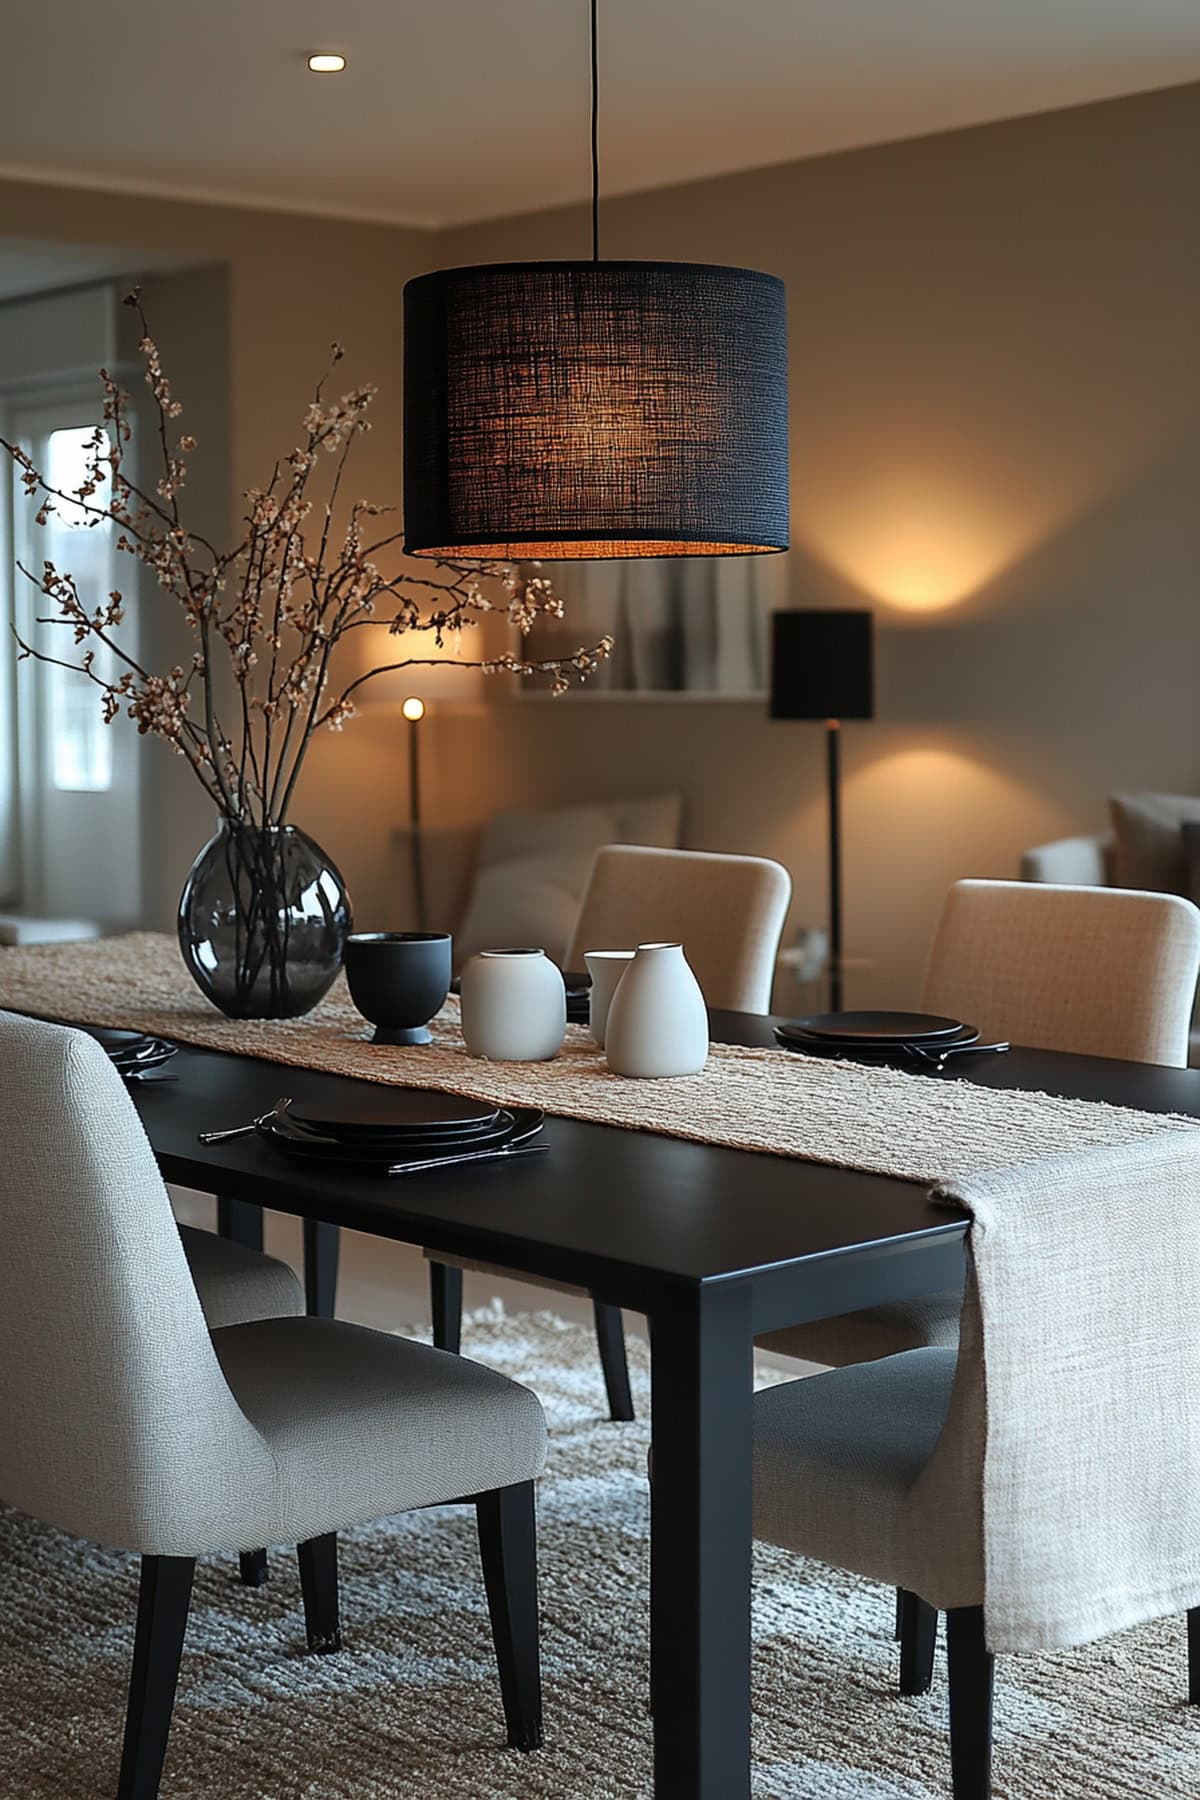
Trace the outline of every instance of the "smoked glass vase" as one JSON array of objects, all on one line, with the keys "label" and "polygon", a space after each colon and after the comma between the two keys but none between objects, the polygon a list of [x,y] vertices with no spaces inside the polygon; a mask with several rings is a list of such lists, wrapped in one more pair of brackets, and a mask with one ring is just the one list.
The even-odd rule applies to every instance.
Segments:
[{"label": "smoked glass vase", "polygon": [[191,870],[181,896],[177,925],[184,962],[200,989],[228,1017],[284,1020],[308,1013],[327,993],[341,966],[345,940],[352,927],[352,909],[344,880],[335,865],[314,841],[294,826],[259,827],[223,819]]}]

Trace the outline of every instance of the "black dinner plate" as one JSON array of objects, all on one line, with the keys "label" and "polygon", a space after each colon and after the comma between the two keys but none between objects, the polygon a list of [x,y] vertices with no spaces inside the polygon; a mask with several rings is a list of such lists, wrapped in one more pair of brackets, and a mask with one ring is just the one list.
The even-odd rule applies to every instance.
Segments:
[{"label": "black dinner plate", "polygon": [[502,1141],[510,1129],[510,1118],[502,1112],[487,1129],[466,1133],[408,1132],[395,1136],[377,1132],[363,1135],[322,1133],[291,1120],[287,1112],[280,1112],[269,1122],[273,1130],[286,1137],[322,1149],[334,1148],[377,1160],[390,1160],[416,1152],[449,1154],[487,1147]]},{"label": "black dinner plate", "polygon": [[781,1028],[785,1032],[828,1042],[852,1042],[856,1044],[911,1044],[951,1039],[964,1030],[961,1021],[937,1015],[888,1011],[847,1011],[786,1020]]},{"label": "black dinner plate", "polygon": [[101,1044],[112,1058],[124,1055],[154,1041],[149,1035],[140,1031],[87,1025],[79,1027]]},{"label": "black dinner plate", "polygon": [[881,1063],[906,1058],[918,1062],[921,1052],[928,1056],[967,1047],[977,1043],[980,1034],[976,1027],[964,1025],[955,1036],[922,1041],[890,1042],[821,1039],[787,1031],[784,1027],[777,1027],[775,1033],[777,1041],[782,1047],[811,1056]]},{"label": "black dinner plate", "polygon": [[159,1068],[177,1053],[177,1046],[149,1034],[122,1029],[84,1026],[84,1030],[102,1045],[114,1065],[123,1076]]},{"label": "black dinner plate", "polygon": [[159,1043],[153,1050],[139,1056],[119,1060],[113,1059],[114,1066],[122,1076],[129,1076],[159,1068],[172,1059],[177,1054],[177,1046]]},{"label": "black dinner plate", "polygon": [[401,1142],[346,1143],[320,1137],[287,1124],[287,1114],[273,1115],[258,1127],[259,1135],[273,1148],[292,1156],[313,1161],[332,1161],[356,1167],[378,1169],[408,1160],[422,1161],[503,1148],[507,1144],[519,1143],[541,1130],[545,1115],[537,1109],[501,1109],[500,1122],[492,1133],[463,1144],[440,1137],[426,1141],[407,1137]]},{"label": "black dinner plate", "polygon": [[347,1140],[364,1138],[474,1134],[495,1128],[502,1110],[493,1103],[439,1091],[380,1086],[348,1095],[333,1110],[328,1104],[295,1102],[287,1111],[290,1122],[321,1134]]}]

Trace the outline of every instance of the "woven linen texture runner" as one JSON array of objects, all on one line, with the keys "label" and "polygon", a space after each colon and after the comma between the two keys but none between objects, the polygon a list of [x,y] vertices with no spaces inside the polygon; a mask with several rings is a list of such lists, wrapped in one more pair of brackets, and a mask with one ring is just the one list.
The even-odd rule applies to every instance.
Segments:
[{"label": "woven linen texture runner", "polygon": [[371,1027],[355,1009],[340,978],[327,998],[307,1016],[293,1021],[229,1021],[203,998],[185,971],[173,937],[136,933],[78,943],[0,949],[0,1006],[65,1021],[139,1029],[181,1042],[384,1084],[439,1089],[504,1104],[542,1107],[547,1113],[928,1182],[1026,1162],[1072,1148],[1146,1138],[1173,1128],[1194,1126],[1191,1119],[1018,1091],[1002,1091],[885,1068],[806,1057],[789,1051],[713,1045],[706,1069],[698,1075],[662,1080],[632,1080],[615,1076],[585,1030],[569,1026],[562,1054],[548,1063],[489,1063],[466,1055],[454,999],[432,1024],[433,1044],[420,1047],[374,1046]]}]

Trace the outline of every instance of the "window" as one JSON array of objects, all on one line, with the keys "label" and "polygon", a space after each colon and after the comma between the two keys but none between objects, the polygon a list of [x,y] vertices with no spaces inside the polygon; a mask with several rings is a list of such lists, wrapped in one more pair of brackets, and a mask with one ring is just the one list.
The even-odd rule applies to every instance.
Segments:
[{"label": "window", "polygon": [[[17,864],[17,881],[9,871],[7,902],[25,912],[92,919],[108,925],[134,924],[141,914],[139,741],[134,727],[124,715],[108,726],[102,721],[100,689],[81,672],[32,659],[19,662],[12,688],[18,775],[14,834],[10,797],[9,861]],[[55,608],[21,570],[22,566],[38,577],[46,560],[75,578],[81,603],[91,612],[116,588],[133,597],[137,565],[116,547],[116,533],[109,523],[92,524],[84,507],[58,500],[44,527],[36,523],[38,500],[29,498],[13,472],[11,508],[13,556],[5,559],[13,573],[7,607],[21,637],[38,649],[71,663],[81,654],[69,629],[42,622]],[[8,408],[8,430],[52,486],[70,495],[84,481],[99,405],[96,386],[89,382],[73,396],[39,402],[30,398]],[[136,653],[136,608],[132,603],[120,639]],[[96,673],[108,675],[117,659],[96,645]],[[11,643],[2,643],[0,659],[13,662]]]},{"label": "window", "polygon": [[[107,792],[113,786],[113,739],[111,729],[102,722],[97,688],[85,675],[53,666],[46,671],[48,730],[53,784],[58,791]],[[108,521],[92,525],[84,509],[60,504],[40,533],[41,542],[29,548],[75,576],[81,601],[89,612],[104,602],[116,583],[113,528]],[[91,427],[73,426],[50,431],[45,440],[43,472],[52,487],[71,494],[84,482],[90,464]],[[113,658],[100,646],[96,661],[97,674],[107,678]],[[64,638],[64,632],[43,627],[43,641]],[[26,566],[36,570],[36,559]]]}]

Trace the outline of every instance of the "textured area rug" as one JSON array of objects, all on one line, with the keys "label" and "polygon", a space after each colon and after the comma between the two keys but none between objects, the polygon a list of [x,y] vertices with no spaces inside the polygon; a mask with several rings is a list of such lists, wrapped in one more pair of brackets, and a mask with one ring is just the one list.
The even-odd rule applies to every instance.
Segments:
[{"label": "textured area rug", "polygon": [[239,1022],[222,1017],[188,978],[174,940],[158,933],[133,933],[111,939],[0,949],[0,1005],[65,1020],[143,1030],[183,1042],[386,1084],[441,1089],[509,1105],[542,1107],[548,1113],[933,1183],[984,1170],[1027,1163],[1061,1151],[1144,1139],[1198,1124],[1193,1118],[1019,1091],[999,1090],[887,1068],[797,1055],[789,1051],[714,1044],[701,1074],[665,1080],[628,1080],[612,1074],[586,1030],[569,1025],[561,1054],[543,1063],[489,1063],[466,1054],[456,997],[431,1024],[433,1043],[419,1047],[376,1046],[341,977],[318,1007],[300,1019]]},{"label": "textured area rug", "polygon": [[[467,1322],[465,1349],[537,1389],[551,1414],[552,1451],[540,1498],[547,1748],[529,1757],[506,1750],[470,1510],[443,1508],[347,1534],[342,1550],[344,1652],[319,1659],[305,1654],[294,1558],[275,1553],[272,1582],[261,1592],[239,1588],[227,1561],[207,1563],[198,1574],[162,1800],[643,1800],[650,1795],[650,1726],[646,1708],[648,1355],[640,1338],[629,1341],[634,1390],[644,1422],[616,1426],[601,1417],[602,1389],[591,1332],[547,1315],[505,1317],[494,1309]],[[758,1549],[755,1590],[755,1800],[947,1800],[946,1675],[941,1651],[932,1693],[915,1701],[896,1695],[891,1594],[771,1548]],[[109,1800],[114,1783],[136,1598],[136,1562],[63,1538],[11,1513],[0,1513],[0,1585],[5,1623],[0,1669],[0,1793],[4,1800]],[[1185,1707],[1184,1623],[1171,1620],[1078,1652],[1002,1663],[997,1688],[996,1800],[1190,1800],[1200,1789],[1200,1710]]]}]

